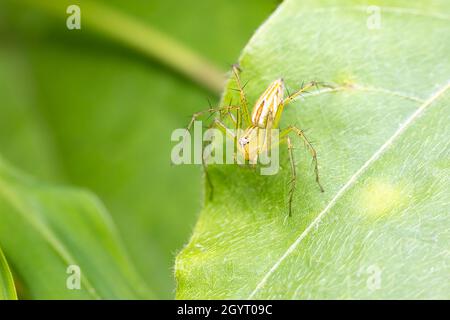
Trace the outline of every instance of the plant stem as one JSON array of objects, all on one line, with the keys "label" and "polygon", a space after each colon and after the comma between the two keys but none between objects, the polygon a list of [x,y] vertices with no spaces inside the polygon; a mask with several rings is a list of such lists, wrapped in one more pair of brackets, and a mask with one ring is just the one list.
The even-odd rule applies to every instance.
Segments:
[{"label": "plant stem", "polygon": [[[90,1],[84,1],[80,3],[81,15],[81,21],[82,29],[92,29],[142,53],[147,56],[160,62],[182,74],[207,89],[216,94],[220,94],[223,88],[225,81],[225,77],[223,72],[213,64],[167,35],[136,19],[104,5]],[[53,14],[67,16],[66,9],[68,5],[73,4],[65,1],[43,0],[25,0],[28,2]]]}]

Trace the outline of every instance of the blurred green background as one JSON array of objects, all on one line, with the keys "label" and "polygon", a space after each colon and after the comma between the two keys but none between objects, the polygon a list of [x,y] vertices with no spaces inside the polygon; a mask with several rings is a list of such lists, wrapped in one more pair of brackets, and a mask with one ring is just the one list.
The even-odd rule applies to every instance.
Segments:
[{"label": "blurred green background", "polygon": [[[0,0],[0,155],[13,165],[45,182],[89,189],[103,201],[111,214],[133,263],[142,277],[158,298],[172,298],[174,294],[173,265],[175,255],[188,240],[202,201],[201,170],[198,166],[174,166],[170,165],[171,133],[175,128],[184,127],[192,113],[207,107],[207,100],[218,103],[219,93],[191,79],[175,68],[108,36],[83,22],[83,11],[81,17],[82,29],[69,31],[66,27],[67,14],[62,10],[51,12],[44,3],[77,4],[83,9],[83,1],[54,1],[50,0],[18,1]],[[205,0],[189,1],[159,0],[91,1],[111,9],[130,20],[158,30],[192,51],[224,72],[236,61],[240,51],[256,29],[276,7],[279,0]],[[111,21],[111,28],[121,29],[120,21]],[[3,248],[6,258],[11,250]],[[15,230],[11,230],[10,237],[14,237]],[[14,271],[14,261],[10,262]]]}]

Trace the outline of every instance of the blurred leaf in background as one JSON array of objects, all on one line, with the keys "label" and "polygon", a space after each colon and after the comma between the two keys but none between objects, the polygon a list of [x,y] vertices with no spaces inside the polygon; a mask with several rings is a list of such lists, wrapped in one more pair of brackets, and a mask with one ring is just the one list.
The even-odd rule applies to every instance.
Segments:
[{"label": "blurred leaf in background", "polygon": [[[298,177],[292,217],[287,217],[287,193],[291,177],[287,152],[282,148],[281,172],[274,176],[262,176],[256,171],[236,166],[211,166],[209,173],[214,186],[214,199],[206,203],[189,244],[177,258],[176,269],[178,287],[177,298],[189,299],[448,299],[450,295],[450,233],[450,141],[450,62],[450,38],[443,36],[450,34],[450,3],[446,1],[372,1],[369,9],[365,1],[353,0],[338,1],[286,0],[258,31],[245,48],[240,60],[243,82],[251,81],[246,89],[250,102],[255,101],[270,82],[282,76],[292,93],[304,81],[316,80],[337,84],[336,90],[322,90],[291,103],[284,111],[281,126],[296,125],[305,130],[317,150],[324,193],[320,192],[315,182],[309,153],[294,135]],[[223,100],[236,95],[234,81],[230,81]],[[374,15],[377,9],[381,19],[377,28]]]},{"label": "blurred leaf in background", "polygon": [[16,300],[17,296],[13,278],[7,262],[5,257],[0,247],[0,300]]},{"label": "blurred leaf in background", "polygon": [[[208,92],[212,86],[202,86],[156,59],[150,59],[124,42],[118,42],[82,21],[82,30],[67,30],[65,10],[70,1],[59,1],[56,16],[46,8],[46,4],[56,5],[54,1],[1,1],[0,6],[0,153],[16,166],[44,181],[87,188],[98,195],[111,213],[131,259],[145,280],[145,284],[160,298],[169,298],[173,296],[172,266],[175,252],[186,242],[201,202],[200,179],[200,167],[171,167],[170,162],[170,134],[173,129],[185,126],[191,113],[206,107],[208,98],[217,102],[218,92]],[[108,8],[129,19],[161,31],[218,66],[217,69],[227,70],[256,28],[277,5],[277,1],[210,1],[204,0],[192,2],[166,1],[115,1],[89,1]],[[39,289],[40,282],[30,285],[34,278],[26,259],[19,252],[29,240],[15,235],[18,231],[25,232],[24,225],[11,223],[9,229],[2,229],[5,238],[0,238],[7,258],[26,288],[33,287],[28,293],[31,298],[49,297],[48,291]],[[56,209],[60,216],[52,216],[66,226],[79,214],[72,207],[77,201],[76,194],[67,206],[58,205]],[[35,251],[34,259],[49,273],[55,260],[44,252]],[[24,203],[37,190],[19,187],[21,196],[17,200]],[[89,238],[91,242],[76,250],[90,250],[95,239]],[[65,193],[52,186],[52,195],[61,194],[64,203]],[[121,298],[120,290],[111,289],[111,296]],[[12,208],[5,208],[0,214],[6,218]],[[113,28],[120,29],[119,22],[111,21]],[[83,18],[83,1],[73,1],[81,6]],[[97,241],[102,242],[102,234],[98,234]],[[135,296],[124,293],[123,298]],[[98,276],[92,273],[91,281]]]},{"label": "blurred leaf in background", "polygon": [[0,159],[0,242],[8,252],[8,256],[21,283],[26,286],[19,292],[22,296],[37,297],[44,299],[133,299],[155,298],[153,294],[138,275],[125,251],[109,214],[98,199],[88,192],[59,186],[55,187],[35,180],[22,174]]}]

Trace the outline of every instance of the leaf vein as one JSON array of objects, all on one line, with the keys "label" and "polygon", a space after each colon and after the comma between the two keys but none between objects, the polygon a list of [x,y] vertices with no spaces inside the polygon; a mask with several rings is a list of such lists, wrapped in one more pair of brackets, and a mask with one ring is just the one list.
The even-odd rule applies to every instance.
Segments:
[{"label": "leaf vein", "polygon": [[326,93],[338,92],[348,90],[353,90],[370,92],[374,92],[383,93],[394,96],[421,103],[424,103],[426,100],[418,97],[409,95],[406,93],[391,90],[384,88],[376,87],[368,85],[362,85],[353,83],[348,85],[343,85],[331,88],[325,88],[317,90],[313,92],[308,93],[304,95],[305,98],[311,96],[317,96]]}]

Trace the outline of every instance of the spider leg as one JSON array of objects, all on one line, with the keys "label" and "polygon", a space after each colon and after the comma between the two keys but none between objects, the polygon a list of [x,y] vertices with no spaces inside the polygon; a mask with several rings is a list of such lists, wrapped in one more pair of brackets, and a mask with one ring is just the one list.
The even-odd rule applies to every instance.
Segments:
[{"label": "spider leg", "polygon": [[320,182],[319,177],[319,173],[317,157],[317,153],[316,151],[302,130],[294,126],[290,126],[284,130],[280,133],[280,139],[287,136],[289,133],[293,132],[300,138],[301,138],[310,153],[313,160],[314,166],[314,172],[316,177],[316,181],[322,193],[324,190]]},{"label": "spider leg", "polygon": [[233,140],[237,139],[236,138],[236,134],[226,126],[223,122],[218,119],[214,119],[214,121],[211,127],[217,128],[218,129],[226,136]]},{"label": "spider leg", "polygon": [[239,74],[240,70],[238,66],[236,64],[232,66],[232,70],[236,83],[238,87],[238,90],[240,94],[240,103],[242,108],[241,111],[245,122],[246,122],[247,126],[249,126],[252,124],[251,121],[248,105],[247,99],[242,85],[241,82]]},{"label": "spider leg", "polygon": [[[236,140],[236,136],[234,132],[228,128],[226,126],[222,121],[218,119],[215,119],[209,127],[210,128],[216,128],[226,136],[234,141]],[[203,152],[202,153],[202,164],[203,170],[205,174],[206,181],[210,190],[209,197],[210,202],[213,198],[214,191],[214,187],[210,176],[208,171],[208,167],[206,163],[205,162],[205,158]],[[233,156],[236,157],[234,152]]]},{"label": "spider leg", "polygon": [[306,84],[302,84],[301,88],[284,99],[283,104],[283,105],[287,105],[288,104],[295,99],[300,95],[305,92],[307,92],[307,90],[313,87],[317,87],[318,86],[318,82],[314,81],[312,81]]},{"label": "spider leg", "polygon": [[210,191],[209,194],[209,201],[212,201],[214,192],[214,186],[213,186],[211,178],[208,171],[207,165],[204,158],[203,151],[202,153],[202,161],[203,173],[204,171],[206,181],[208,185]]},{"label": "spider leg", "polygon": [[268,151],[267,152],[272,148],[272,131],[274,123],[274,116],[272,112],[273,111],[269,111],[267,118],[267,121],[265,131],[265,135],[263,145],[258,152],[260,153],[264,151]]},{"label": "spider leg", "polygon": [[292,215],[292,207],[293,197],[296,187],[297,176],[295,162],[293,152],[293,146],[289,137],[286,137],[290,163],[291,172],[291,176],[289,194],[288,200],[289,216],[290,218]]},{"label": "spider leg", "polygon": [[236,110],[240,108],[239,106],[234,106],[230,105],[228,106],[219,107],[215,108],[211,108],[201,111],[197,112],[193,114],[189,123],[186,129],[188,130],[189,132],[192,127],[192,126],[197,119],[202,116],[209,113],[209,114],[213,114],[217,112],[221,112],[224,111],[228,114],[229,114],[231,110]]}]

